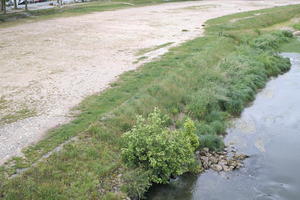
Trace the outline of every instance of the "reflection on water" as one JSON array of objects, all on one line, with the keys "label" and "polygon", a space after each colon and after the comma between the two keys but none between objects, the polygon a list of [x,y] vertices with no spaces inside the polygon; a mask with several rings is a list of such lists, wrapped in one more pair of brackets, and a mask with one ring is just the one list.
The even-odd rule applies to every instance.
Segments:
[{"label": "reflection on water", "polygon": [[186,175],[172,182],[170,185],[153,187],[149,195],[149,199],[156,200],[250,200],[300,200],[300,174],[299,170],[300,164],[300,54],[285,53],[284,56],[290,57],[292,62],[292,68],[289,72],[270,81],[267,85],[265,89],[258,94],[252,106],[245,109],[240,118],[235,121],[233,127],[228,130],[228,134],[225,140],[226,144],[233,144],[241,152],[252,156],[245,161],[245,168],[236,171],[218,174],[212,171],[208,171],[197,177]]}]

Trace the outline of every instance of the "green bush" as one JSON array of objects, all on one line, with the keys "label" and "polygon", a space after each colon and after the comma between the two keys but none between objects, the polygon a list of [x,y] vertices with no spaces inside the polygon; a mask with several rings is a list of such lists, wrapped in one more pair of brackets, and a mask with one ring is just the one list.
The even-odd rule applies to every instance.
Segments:
[{"label": "green bush", "polygon": [[151,113],[149,114],[147,120],[140,116],[138,117],[136,125],[128,132],[123,135],[124,141],[124,148],[122,148],[122,157],[126,164],[131,167],[139,167],[149,172],[149,181],[156,183],[167,183],[170,177],[180,175],[186,172],[197,170],[196,164],[195,166],[196,161],[194,153],[199,144],[198,138],[195,132],[195,128],[194,124],[191,120],[187,120],[182,130],[171,131],[166,126],[166,118],[157,108]]}]

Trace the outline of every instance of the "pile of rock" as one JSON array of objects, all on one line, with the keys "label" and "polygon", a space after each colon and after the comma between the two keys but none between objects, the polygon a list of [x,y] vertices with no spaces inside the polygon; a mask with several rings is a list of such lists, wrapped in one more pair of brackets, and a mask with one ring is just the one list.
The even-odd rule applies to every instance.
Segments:
[{"label": "pile of rock", "polygon": [[219,172],[224,171],[226,172],[231,171],[235,169],[238,169],[244,166],[243,161],[245,158],[250,157],[244,154],[237,154],[235,150],[234,149],[230,150],[225,149],[224,151],[220,152],[212,152],[207,148],[203,148],[203,150],[199,152],[198,153],[201,162],[203,167],[206,171],[208,169],[212,169],[215,171]]}]

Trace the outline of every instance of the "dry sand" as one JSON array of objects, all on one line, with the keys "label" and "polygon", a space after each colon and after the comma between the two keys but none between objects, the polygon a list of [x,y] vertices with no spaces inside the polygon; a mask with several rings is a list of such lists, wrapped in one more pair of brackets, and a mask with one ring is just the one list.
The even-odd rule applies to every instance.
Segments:
[{"label": "dry sand", "polygon": [[138,58],[135,53],[140,49],[147,48],[167,43],[173,41],[173,45],[148,53],[149,60],[166,52],[168,48],[199,36],[203,33],[202,24],[209,19],[233,13],[293,3],[300,3],[300,0],[283,0],[255,1],[239,0],[235,1],[229,0],[205,0],[197,2],[186,2],[174,3],[112,11],[94,13],[81,16],[62,18],[23,24],[13,27],[0,29],[1,40],[0,46],[0,119],[6,115],[25,109],[34,113],[34,116],[14,122],[0,125],[0,164],[12,156],[20,155],[23,148],[40,140],[49,129],[70,120],[70,109],[75,106],[86,97],[103,90],[123,72],[137,68],[140,64],[133,64]]}]

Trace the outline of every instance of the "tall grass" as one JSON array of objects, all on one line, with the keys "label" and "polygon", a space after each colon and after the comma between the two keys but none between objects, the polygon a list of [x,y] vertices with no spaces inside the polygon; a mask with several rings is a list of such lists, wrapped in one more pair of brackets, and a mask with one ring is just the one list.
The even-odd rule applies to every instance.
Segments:
[{"label": "tall grass", "polygon": [[[225,133],[230,118],[239,114],[247,104],[254,99],[257,91],[264,86],[270,76],[275,76],[288,70],[290,66],[289,60],[278,55],[278,49],[282,43],[289,41],[291,36],[288,32],[282,31],[270,33],[263,33],[259,31],[248,32],[248,26],[242,26],[244,20],[248,24],[248,18],[238,20],[240,24],[238,33],[232,32],[224,34],[219,34],[221,23],[230,23],[230,20],[254,14],[250,12],[212,20],[208,23],[207,36],[195,39],[173,49],[159,60],[147,64],[135,71],[124,73],[112,87],[103,93],[89,97],[80,106],[82,113],[73,122],[51,132],[48,138],[42,141],[37,145],[25,151],[25,159],[20,159],[23,166],[30,165],[42,155],[73,136],[78,135],[80,139],[66,145],[62,151],[58,152],[31,168],[22,175],[13,179],[4,179],[0,184],[0,196],[4,199],[120,199],[127,195],[133,196],[144,192],[151,183],[142,177],[147,177],[141,169],[128,169],[122,162],[120,156],[120,148],[122,144],[121,135],[132,128],[138,114],[145,116],[157,107],[170,118],[168,125],[172,128],[181,128],[186,118],[191,118],[195,121],[201,146],[217,150],[223,148],[223,142],[219,137]],[[276,18],[279,12],[293,13],[300,11],[300,6],[294,6],[294,11],[290,6],[262,11],[275,18],[271,23],[260,15],[253,15],[261,20],[256,28],[282,22],[281,18]],[[0,175],[5,175],[14,172],[15,168],[7,166]],[[266,25],[262,26],[265,20]]]}]

